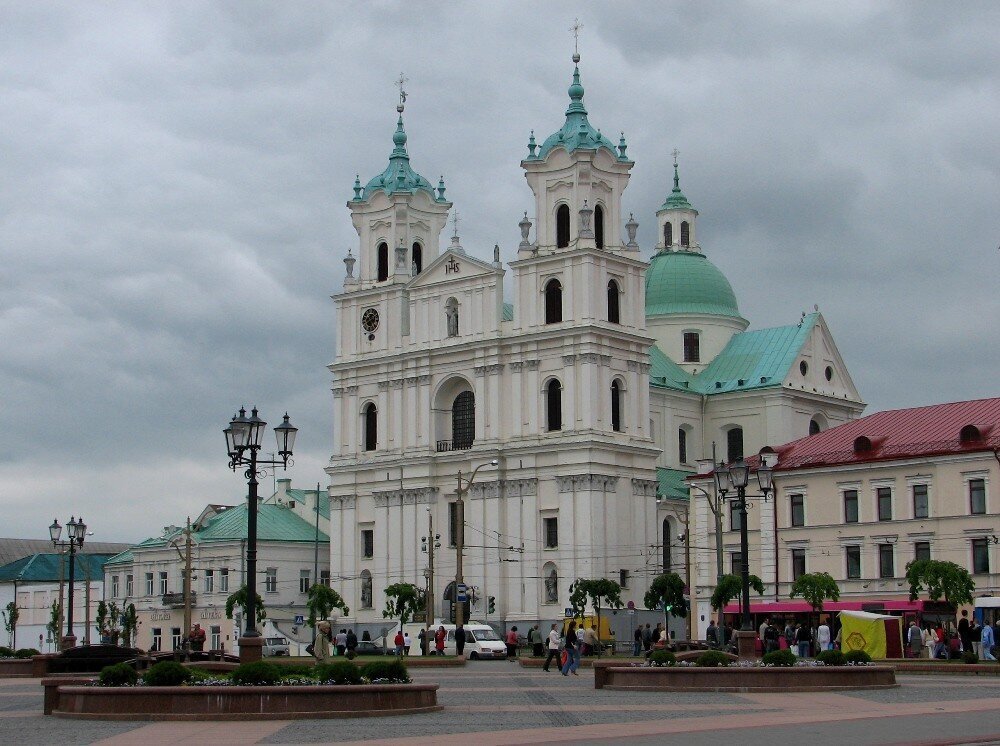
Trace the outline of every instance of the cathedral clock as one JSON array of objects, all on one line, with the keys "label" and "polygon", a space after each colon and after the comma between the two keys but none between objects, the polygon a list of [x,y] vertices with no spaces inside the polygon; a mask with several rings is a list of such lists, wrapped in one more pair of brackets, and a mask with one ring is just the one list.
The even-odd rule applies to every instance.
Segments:
[{"label": "cathedral clock", "polygon": [[361,319],[361,325],[365,332],[372,333],[379,327],[379,314],[376,308],[368,308],[363,313]]}]

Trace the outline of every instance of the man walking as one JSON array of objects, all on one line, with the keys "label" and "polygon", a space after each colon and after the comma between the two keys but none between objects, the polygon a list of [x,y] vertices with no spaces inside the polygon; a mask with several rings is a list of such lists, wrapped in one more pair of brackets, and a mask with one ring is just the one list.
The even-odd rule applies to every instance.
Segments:
[{"label": "man walking", "polygon": [[909,626],[907,639],[912,658],[919,658],[923,647],[923,639],[920,628],[915,621],[911,621]]},{"label": "man walking", "polygon": [[963,652],[972,650],[972,643],[970,631],[970,623],[968,617],[968,611],[963,609],[961,613],[962,617],[958,624],[958,632],[962,645]]},{"label": "man walking", "polygon": [[981,640],[982,660],[995,661],[996,659],[992,652],[992,649],[995,643],[994,630],[992,626],[987,624],[982,626]]},{"label": "man walking", "polygon": [[710,619],[708,627],[706,631],[706,641],[709,647],[714,649],[718,647],[718,628],[716,627],[714,619]]},{"label": "man walking", "polygon": [[633,657],[639,657],[641,651],[643,646],[643,628],[641,623],[637,628],[634,634],[633,652],[632,653]]},{"label": "man walking", "polygon": [[810,628],[803,624],[798,624],[795,637],[798,649],[798,657],[805,658],[809,657],[811,642],[811,635]]},{"label": "man walking", "polygon": [[975,618],[970,622],[970,638],[974,653],[980,658],[982,657],[981,638],[982,632],[982,628]]},{"label": "man walking", "polygon": [[557,628],[557,624],[553,623],[549,632],[547,645],[548,649],[548,654],[545,662],[542,669],[548,673],[551,661],[555,658],[558,662],[560,643],[560,636]]},{"label": "man walking", "polygon": [[466,639],[466,633],[463,626],[459,625],[455,631],[456,654],[459,658],[464,657],[464,650]]},{"label": "man walking", "polygon": [[647,622],[643,631],[643,648],[645,652],[650,652],[653,642],[653,636],[651,626]]},{"label": "man walking", "polygon": [[532,653],[533,657],[542,657],[544,654],[544,645],[542,636],[538,624],[535,624],[529,632],[529,640],[532,645],[533,651]]}]

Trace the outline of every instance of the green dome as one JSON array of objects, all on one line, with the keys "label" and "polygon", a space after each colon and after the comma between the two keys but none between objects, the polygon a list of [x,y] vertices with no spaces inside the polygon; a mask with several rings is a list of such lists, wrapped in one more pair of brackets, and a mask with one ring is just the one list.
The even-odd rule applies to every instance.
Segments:
[{"label": "green dome", "polygon": [[647,317],[674,314],[705,314],[741,319],[735,295],[726,277],[702,254],[690,251],[660,252],[653,257],[646,275],[645,303]]},{"label": "green dome", "polygon": [[434,201],[445,202],[443,181],[439,183],[437,195],[428,180],[411,168],[406,148],[407,136],[404,129],[401,113],[393,137],[394,148],[391,153],[388,166],[382,173],[368,181],[363,190],[360,187],[360,182],[356,180],[353,201],[364,201],[370,199],[375,192],[382,191],[388,196],[398,192],[410,193],[421,190],[429,194]]}]

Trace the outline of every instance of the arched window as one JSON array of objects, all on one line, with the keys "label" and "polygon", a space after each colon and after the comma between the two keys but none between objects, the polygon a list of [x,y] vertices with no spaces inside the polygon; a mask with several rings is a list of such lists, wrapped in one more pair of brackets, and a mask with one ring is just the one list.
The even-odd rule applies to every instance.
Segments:
[{"label": "arched window", "polygon": [[453,297],[447,301],[445,305],[447,332],[447,337],[455,337],[459,335],[459,326],[458,301]]},{"label": "arched window", "polygon": [[690,245],[689,234],[689,225],[687,221],[682,221],[680,228],[681,237],[680,242],[682,246],[687,247]]},{"label": "arched window", "polygon": [[611,385],[611,421],[612,429],[617,432],[622,431],[621,418],[621,387],[620,383],[616,378]]},{"label": "arched window", "polygon": [[594,225],[596,244],[597,248],[602,249],[604,248],[604,211],[602,206],[598,204],[595,206],[594,221],[595,221]]},{"label": "arched window", "polygon": [[389,265],[388,248],[387,244],[383,242],[378,245],[377,252],[377,281],[384,281],[388,279],[389,269]]},{"label": "arched window", "polygon": [[545,296],[545,324],[559,323],[563,320],[562,313],[562,287],[560,282],[556,279],[551,279],[545,286],[544,294]]},{"label": "arched window", "polygon": [[743,435],[743,431],[741,427],[734,427],[727,431],[727,462],[733,462],[742,459],[744,454]]},{"label": "arched window", "polygon": [[376,450],[378,441],[377,430],[377,408],[374,403],[370,402],[364,406],[363,412],[364,446],[364,451],[372,451]]},{"label": "arched window", "polygon": [[412,246],[412,275],[417,276],[422,270],[422,247],[418,242],[414,242]]},{"label": "arched window", "polygon": [[556,379],[552,379],[546,386],[546,397],[547,431],[560,431],[562,427],[561,394],[561,387],[560,382]]},{"label": "arched window", "polygon": [[558,573],[555,565],[551,563],[547,563],[543,569],[543,574],[545,590],[545,603],[550,604],[557,604],[559,599],[558,584]]},{"label": "arched window", "polygon": [[454,449],[467,449],[472,447],[475,436],[475,397],[472,391],[464,391],[455,398],[452,408],[452,441]]},{"label": "arched window", "polygon": [[620,323],[620,293],[618,283],[613,279],[608,282],[607,294],[608,310],[608,321],[611,323]]},{"label": "arched window", "polygon": [[570,211],[568,205],[562,204],[556,209],[556,236],[557,248],[568,247],[570,240]]},{"label": "arched window", "polygon": [[673,243],[672,229],[672,225],[669,221],[664,224],[664,241],[665,247],[670,247]]},{"label": "arched window", "polygon": [[664,519],[662,523],[662,558],[663,572],[669,572],[672,566],[671,549],[671,529],[668,519]]},{"label": "arched window", "polygon": [[687,442],[687,431],[683,428],[678,428],[678,458],[680,463],[684,464],[688,462]]},{"label": "arched window", "polygon": [[361,608],[370,609],[373,605],[373,589],[372,576],[369,570],[364,570],[361,574],[361,592],[360,596]]},{"label": "arched window", "polygon": [[821,426],[819,422],[815,419],[811,419],[809,425],[809,435],[815,435],[821,432]]}]

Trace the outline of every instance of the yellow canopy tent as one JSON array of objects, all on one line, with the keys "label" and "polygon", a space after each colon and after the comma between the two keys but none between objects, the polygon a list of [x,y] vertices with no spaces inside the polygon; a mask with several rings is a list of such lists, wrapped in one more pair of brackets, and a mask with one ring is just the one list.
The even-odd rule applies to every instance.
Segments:
[{"label": "yellow canopy tent", "polygon": [[903,657],[902,618],[896,616],[884,615],[860,611],[841,611],[839,615],[841,626],[841,650],[845,653],[854,650],[862,650],[867,653],[874,659],[884,659],[888,657],[899,658]]}]

